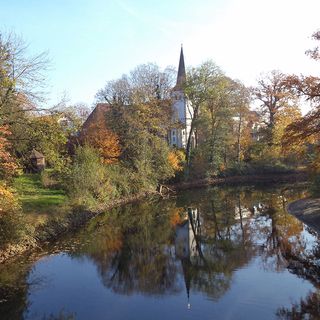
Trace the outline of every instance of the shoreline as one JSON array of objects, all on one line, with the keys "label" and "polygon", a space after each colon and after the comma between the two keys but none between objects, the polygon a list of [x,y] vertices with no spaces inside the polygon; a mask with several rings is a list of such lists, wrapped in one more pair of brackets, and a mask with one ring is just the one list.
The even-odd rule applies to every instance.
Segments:
[{"label": "shoreline", "polygon": [[191,188],[204,187],[214,185],[231,185],[240,184],[240,185],[248,183],[253,184],[275,183],[292,182],[300,182],[308,180],[308,176],[306,172],[298,172],[296,173],[289,173],[261,175],[232,176],[228,177],[218,177],[195,180],[168,185],[167,186],[174,191],[186,190]]},{"label": "shoreline", "polygon": [[293,202],[289,203],[287,207],[287,211],[319,234],[320,234],[320,198],[303,198],[305,199],[300,199]]},{"label": "shoreline", "polygon": [[[81,211],[70,212],[61,220],[57,219],[49,220],[47,224],[40,226],[33,236],[23,241],[22,243],[9,245],[5,250],[0,251],[0,262],[1,264],[14,259],[30,251],[38,249],[43,245],[57,240],[59,237],[76,230],[82,227],[92,219],[102,213],[117,207],[136,202],[150,196],[164,196],[156,191],[150,191],[113,201],[107,205],[103,205],[98,210],[92,211],[85,210]],[[294,182],[301,182],[307,180],[307,174],[301,171],[300,173],[288,174],[268,175],[236,176],[221,178],[212,178],[202,179],[168,185],[164,186],[175,192],[188,189],[206,187],[215,185],[256,184]]]},{"label": "shoreline", "polygon": [[70,211],[61,221],[58,216],[56,219],[50,220],[45,224],[38,227],[32,237],[25,240],[18,244],[9,244],[5,250],[0,251],[0,264],[6,263],[8,261],[13,260],[26,253],[40,248],[44,245],[57,240],[60,236],[75,231],[83,226],[91,220],[102,213],[111,209],[139,201],[149,196],[158,195],[156,192],[145,192],[140,194],[113,201],[107,205],[103,205],[98,209],[94,211],[85,210],[81,211]]}]

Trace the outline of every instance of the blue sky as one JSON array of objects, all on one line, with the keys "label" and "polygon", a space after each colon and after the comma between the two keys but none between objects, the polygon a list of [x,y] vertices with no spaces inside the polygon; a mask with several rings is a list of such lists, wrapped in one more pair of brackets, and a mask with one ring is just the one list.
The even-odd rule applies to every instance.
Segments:
[{"label": "blue sky", "polygon": [[239,79],[247,85],[252,85],[261,72],[277,69],[288,72],[320,75],[320,63],[313,62],[303,54],[305,50],[316,45],[310,39],[311,33],[320,28],[320,0],[312,0],[166,0],[158,1],[135,0],[0,0],[0,32],[14,31],[30,44],[29,48],[30,54],[48,50],[52,68],[47,72],[48,78],[49,104],[56,103],[66,91],[71,103],[82,102],[93,104],[95,94],[107,81],[120,77],[123,73],[127,73],[140,63],[154,62],[164,68],[168,65],[177,66],[181,42],[184,46],[186,64],[195,66],[208,59],[215,61],[229,76]]}]

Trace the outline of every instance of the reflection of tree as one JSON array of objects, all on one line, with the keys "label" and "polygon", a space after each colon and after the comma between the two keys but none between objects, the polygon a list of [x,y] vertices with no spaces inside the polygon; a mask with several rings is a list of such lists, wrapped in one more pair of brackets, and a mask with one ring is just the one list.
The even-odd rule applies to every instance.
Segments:
[{"label": "reflection of tree", "polygon": [[292,189],[286,188],[281,188],[272,192],[262,192],[258,190],[255,192],[250,192],[250,197],[245,196],[243,197],[247,200],[250,198],[251,206],[253,206],[253,213],[255,216],[253,223],[255,231],[253,233],[254,238],[257,238],[253,241],[261,243],[260,254],[261,252],[263,264],[265,268],[279,271],[287,267],[289,263],[288,256],[299,253],[304,250],[305,245],[305,241],[301,235],[303,230],[303,226],[297,219],[290,215],[285,210],[287,199],[291,197]]},{"label": "reflection of tree", "polygon": [[[319,273],[320,245],[316,235],[307,235],[313,238],[314,247],[306,247],[307,241],[303,232],[302,224],[285,212],[285,205],[293,196],[301,197],[294,189],[286,188],[265,190],[249,187],[247,188],[214,188],[207,190],[201,189],[183,193],[176,198],[162,201],[153,200],[130,205],[102,215],[91,221],[87,227],[62,244],[62,248],[66,247],[74,259],[82,259],[87,256],[95,265],[102,282],[107,288],[121,294],[141,293],[147,295],[158,295],[171,294],[182,291],[190,292],[192,301],[192,293],[197,292],[203,293],[211,299],[219,299],[229,290],[235,270],[242,268],[257,254],[262,255],[263,267],[279,270],[285,267],[292,273],[311,282],[318,288],[320,287]],[[6,287],[11,298],[0,304],[0,316],[5,319],[21,319],[28,302],[27,294],[30,287],[26,280],[30,269],[30,264],[26,264],[25,270],[19,265],[0,271],[0,298],[4,297],[1,293]],[[194,253],[183,256],[176,253],[175,243],[177,237],[176,232],[186,219],[191,222],[186,208],[192,208],[200,214],[195,215],[190,229],[195,240]],[[294,305],[289,309],[279,310],[279,314],[287,315],[289,319],[295,319],[292,315],[305,312],[306,308],[311,308],[310,315],[318,309],[318,294],[311,294],[299,304]],[[9,279],[11,274],[20,275]]]},{"label": "reflection of tree", "polygon": [[76,318],[75,314],[73,313],[67,313],[63,311],[65,310],[62,310],[57,314],[44,315],[41,319],[42,320],[75,320]]},{"label": "reflection of tree", "polygon": [[19,263],[16,262],[3,265],[0,269],[0,311],[1,319],[5,320],[9,320],[22,319],[24,311],[28,304],[27,297],[27,293],[30,285],[27,281],[27,278],[30,272],[31,267],[29,262],[19,261]]},{"label": "reflection of tree", "polygon": [[317,292],[310,293],[305,299],[301,299],[299,303],[295,303],[289,308],[281,307],[283,308],[278,309],[277,314],[277,318],[284,320],[299,320],[308,319],[313,320],[319,319],[320,315],[320,295],[319,291],[315,291]]},{"label": "reflection of tree", "polygon": [[[233,271],[249,262],[254,254],[255,249],[250,239],[249,223],[243,220],[240,212],[240,221],[235,221],[235,201],[241,200],[231,197],[229,193],[225,192],[214,193],[211,197],[210,208],[206,202],[202,207],[192,211],[198,213],[198,217],[196,221],[199,221],[200,210],[203,218],[201,229],[195,235],[197,242],[197,247],[198,254],[194,257],[184,257],[182,263],[187,289],[206,293],[210,298],[217,299],[223,295],[230,287]],[[192,230],[197,230],[193,227]]]},{"label": "reflection of tree", "polygon": [[186,290],[203,292],[215,299],[221,297],[229,288],[233,272],[247,264],[256,253],[259,247],[255,244],[260,239],[262,243],[262,253],[267,267],[271,260],[278,270],[285,263],[288,252],[300,252],[303,248],[303,243],[297,235],[301,233],[301,225],[293,218],[283,212],[284,199],[277,196],[282,192],[270,193],[261,190],[226,188],[215,188],[204,195],[195,192],[197,199],[191,197],[182,201],[179,197],[176,203],[172,200],[160,203],[156,202],[146,203],[127,207],[122,211],[107,217],[99,226],[101,237],[95,236],[96,249],[91,251],[89,255],[95,262],[105,286],[119,293],[128,294],[139,292],[147,294],[155,294],[174,293],[181,289],[179,282],[179,266],[172,250],[175,226],[182,223],[184,216],[181,207],[185,205],[185,214],[187,210],[186,206],[196,208],[199,213],[190,227],[194,235],[196,254],[183,257],[178,256],[183,273]]},{"label": "reflection of tree", "polygon": [[274,207],[274,205],[270,204],[269,208],[263,213],[267,219],[265,222],[264,228],[259,229],[264,232],[266,237],[264,246],[263,247],[263,260],[267,268],[271,268],[279,271],[280,270],[288,266],[288,257],[291,255],[295,255],[304,250],[305,242],[300,233],[303,231],[303,225],[295,218],[289,215],[281,208]]},{"label": "reflection of tree", "polygon": [[[145,294],[169,294],[182,290],[179,273],[183,271],[183,278],[187,292],[201,291],[216,300],[229,289],[234,271],[245,266],[258,251],[262,254],[264,266],[278,270],[286,266],[290,271],[291,260],[290,256],[299,254],[303,250],[305,243],[301,237],[302,225],[294,218],[286,214],[284,210],[286,202],[294,191],[290,189],[268,190],[250,188],[214,188],[206,192],[202,190],[194,190],[190,193],[186,192],[180,197],[162,202],[152,201],[129,206],[105,216],[92,225],[90,233],[93,238],[83,250],[95,263],[104,285],[118,293],[127,294],[138,292]],[[186,213],[189,206],[199,213],[190,229],[194,234],[196,253],[184,257],[174,255],[173,246],[176,225],[183,225],[183,219],[190,218]],[[88,237],[87,231],[83,236]]]},{"label": "reflection of tree", "polygon": [[[158,202],[145,203],[130,206],[113,216],[112,223],[109,219],[105,226],[118,225],[119,231],[118,237],[121,237],[121,247],[112,250],[108,250],[108,256],[101,249],[89,255],[95,261],[104,285],[118,293],[127,294],[138,292],[149,294],[158,294],[171,293],[175,292],[179,289],[176,282],[177,268],[174,256],[170,254],[170,246],[174,230],[172,226],[172,219],[164,213],[168,210],[168,207],[160,208]],[[107,231],[112,232],[112,227]]]}]

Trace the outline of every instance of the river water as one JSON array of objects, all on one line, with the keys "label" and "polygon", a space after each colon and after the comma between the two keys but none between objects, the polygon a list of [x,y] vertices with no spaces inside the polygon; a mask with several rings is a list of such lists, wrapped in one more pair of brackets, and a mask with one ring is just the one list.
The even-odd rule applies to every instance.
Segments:
[{"label": "river water", "polygon": [[0,319],[190,319],[320,319],[320,245],[318,235],[285,211],[286,204],[305,195],[303,188],[290,185],[282,185],[265,188],[251,186],[239,188],[234,187],[201,189],[186,191],[166,200],[153,199],[110,211],[91,221],[87,227],[41,252],[0,267],[0,286],[11,293],[0,301]]}]

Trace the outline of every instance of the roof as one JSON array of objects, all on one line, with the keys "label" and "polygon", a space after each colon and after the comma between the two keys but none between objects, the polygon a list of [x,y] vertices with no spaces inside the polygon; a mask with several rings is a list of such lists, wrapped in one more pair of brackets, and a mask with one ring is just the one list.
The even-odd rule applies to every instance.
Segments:
[{"label": "roof", "polygon": [[95,108],[91,113],[83,124],[82,126],[82,130],[86,131],[92,124],[96,123],[101,119],[105,117],[106,112],[110,109],[110,105],[107,103],[98,103]]},{"label": "roof", "polygon": [[175,88],[176,89],[181,89],[186,80],[186,75],[185,64],[184,60],[183,47],[181,46],[180,56],[179,63],[177,78],[177,82]]},{"label": "roof", "polygon": [[44,155],[37,151],[38,150],[33,149],[30,156],[31,159],[36,159],[45,158]]}]

